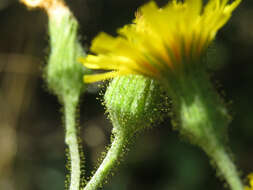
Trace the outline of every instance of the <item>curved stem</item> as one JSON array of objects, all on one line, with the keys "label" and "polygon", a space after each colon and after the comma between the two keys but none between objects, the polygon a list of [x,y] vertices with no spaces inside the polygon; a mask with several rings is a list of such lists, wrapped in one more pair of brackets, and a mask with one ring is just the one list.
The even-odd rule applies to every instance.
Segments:
[{"label": "curved stem", "polygon": [[97,170],[91,179],[88,183],[83,190],[95,190],[99,188],[102,184],[105,179],[109,174],[111,171],[117,164],[122,155],[125,144],[125,140],[124,136],[118,135],[116,135],[107,154],[102,163]]},{"label": "curved stem", "polygon": [[[232,190],[242,190],[244,189],[240,179],[238,175],[238,172],[234,164],[229,156],[229,155],[221,146],[217,146],[213,151],[209,152],[206,149],[206,153],[214,160],[217,167],[220,172],[229,185]],[[213,142],[215,142],[215,139],[213,139]]]},{"label": "curved stem", "polygon": [[71,101],[71,99],[66,99],[64,102],[65,125],[66,127],[65,142],[68,146],[69,150],[71,165],[71,172],[70,185],[69,190],[79,190],[80,183],[81,167],[80,157],[77,132],[75,123],[76,121],[76,109],[77,101]]},{"label": "curved stem", "polygon": [[205,72],[199,71],[197,70],[191,74],[190,72],[182,76],[176,81],[171,82],[168,91],[172,98],[176,117],[179,124],[179,131],[193,143],[202,148],[215,163],[220,174],[225,179],[232,190],[243,190],[243,186],[236,168],[226,149],[227,139],[227,128],[230,118],[223,102],[212,86]]}]

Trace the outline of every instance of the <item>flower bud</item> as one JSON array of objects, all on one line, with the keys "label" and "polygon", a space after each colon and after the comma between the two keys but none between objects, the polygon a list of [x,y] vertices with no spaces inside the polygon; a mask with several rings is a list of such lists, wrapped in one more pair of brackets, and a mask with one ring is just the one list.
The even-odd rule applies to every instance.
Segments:
[{"label": "flower bud", "polygon": [[85,85],[82,80],[83,76],[88,70],[81,65],[77,61],[80,56],[84,57],[85,53],[82,48],[78,40],[77,32],[78,28],[78,24],[76,20],[72,14],[69,10],[64,4],[59,4],[54,10],[49,8],[50,13],[48,14],[49,18],[49,25],[50,47],[50,52],[48,64],[45,69],[45,77],[49,87],[60,99],[62,101],[63,97],[70,95],[78,98],[84,89]]},{"label": "flower bud", "polygon": [[160,85],[154,80],[142,76],[134,75],[125,76],[117,77],[111,82],[104,96],[106,108],[112,121],[114,127],[112,132],[115,134],[122,132],[126,134],[134,134],[139,131],[154,124],[161,122],[168,113],[168,108],[169,102],[168,98],[163,91]]}]

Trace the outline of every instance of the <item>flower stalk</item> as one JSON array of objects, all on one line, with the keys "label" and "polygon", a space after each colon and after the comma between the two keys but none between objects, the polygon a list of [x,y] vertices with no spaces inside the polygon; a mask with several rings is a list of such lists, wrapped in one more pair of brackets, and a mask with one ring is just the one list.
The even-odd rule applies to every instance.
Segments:
[{"label": "flower stalk", "polygon": [[[57,95],[64,108],[65,128],[65,142],[68,146],[69,152],[71,169],[70,170],[70,180],[68,190],[79,190],[80,188],[81,165],[80,150],[80,144],[78,141],[78,133],[79,133],[76,121],[78,116],[77,109],[80,97],[85,90],[85,85],[82,84],[82,75],[87,71],[77,62],[78,56],[84,56],[85,54],[80,44],[77,39],[77,33],[78,25],[76,20],[66,6],[67,11],[57,11],[49,15],[49,29],[51,49],[51,53],[49,57],[49,63],[45,69],[47,81],[50,89]],[[57,9],[62,10],[62,8],[57,7]]]},{"label": "flower stalk", "polygon": [[79,190],[80,185],[81,167],[81,159],[79,150],[78,135],[79,132],[76,126],[76,111],[79,99],[79,97],[77,96],[66,96],[64,99],[64,104],[63,102],[64,110],[64,116],[65,122],[64,120],[65,126],[65,143],[67,144],[70,158],[69,159],[71,163],[70,174],[70,181],[69,190]]},{"label": "flower stalk", "polygon": [[57,96],[64,109],[63,111],[65,130],[65,141],[68,147],[69,151],[71,169],[70,170],[71,173],[70,178],[69,187],[65,187],[70,190],[79,190],[80,186],[81,167],[80,149],[80,145],[78,137],[78,130],[76,120],[78,116],[77,109],[80,97],[85,91],[85,84],[82,83],[82,76],[89,71],[76,61],[81,56],[85,56],[85,52],[78,40],[77,30],[78,32],[78,25],[77,21],[63,0],[21,0],[24,4],[30,8],[42,8],[47,12],[49,21],[48,22],[50,42],[50,51],[48,63],[44,69],[44,76],[50,91]]},{"label": "flower stalk", "polygon": [[199,67],[197,68],[191,67],[189,72],[182,72],[178,77],[173,80],[169,80],[167,88],[168,89],[168,93],[172,99],[173,103],[175,119],[177,124],[176,127],[182,135],[188,138],[190,142],[197,145],[203,149],[214,163],[217,168],[218,173],[224,178],[232,190],[243,190],[243,186],[236,168],[232,160],[231,159],[226,147],[227,143],[227,127],[230,121],[230,117],[227,111],[223,101],[220,96],[216,93],[211,84],[207,74],[203,68]]},{"label": "flower stalk", "polygon": [[169,103],[160,86],[156,81],[145,77],[132,75],[134,76],[130,76],[118,77],[112,80],[107,89],[104,98],[106,108],[113,126],[112,133],[113,136],[111,145],[103,161],[84,189],[85,190],[94,190],[102,186],[105,180],[121,161],[130,142],[134,142],[135,135],[142,132],[144,129],[152,127],[152,125],[157,124],[162,121],[165,116],[167,116],[168,112],[167,106]]},{"label": "flower stalk", "polygon": [[119,162],[124,155],[125,151],[125,147],[126,147],[128,143],[129,137],[123,133],[121,134],[119,134],[115,135],[110,148],[107,153],[106,156],[95,173],[87,184],[83,190],[95,190],[102,186],[104,182],[105,179],[108,178],[109,175],[112,171],[119,163]]}]

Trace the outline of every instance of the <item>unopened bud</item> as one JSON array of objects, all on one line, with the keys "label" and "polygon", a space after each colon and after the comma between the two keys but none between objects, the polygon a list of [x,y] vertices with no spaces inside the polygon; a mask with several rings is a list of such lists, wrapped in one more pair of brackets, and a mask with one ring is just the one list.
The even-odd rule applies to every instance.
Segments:
[{"label": "unopened bud", "polygon": [[113,133],[115,134],[120,132],[124,132],[126,134],[134,134],[139,131],[154,124],[161,122],[168,113],[168,109],[169,101],[167,96],[165,96],[161,87],[156,81],[142,76],[134,75],[124,76],[118,77],[113,79],[108,88],[106,92],[104,97],[107,110],[109,112],[109,116],[113,123]]}]

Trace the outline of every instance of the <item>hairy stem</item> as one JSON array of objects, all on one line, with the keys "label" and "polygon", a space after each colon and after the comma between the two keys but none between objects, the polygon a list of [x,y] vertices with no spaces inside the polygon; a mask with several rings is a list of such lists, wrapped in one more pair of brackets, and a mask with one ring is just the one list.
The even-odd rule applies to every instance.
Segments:
[{"label": "hairy stem", "polygon": [[81,167],[80,157],[78,141],[78,136],[76,126],[76,113],[77,101],[73,101],[71,100],[73,99],[69,98],[64,100],[64,104],[65,124],[66,129],[65,138],[65,142],[69,148],[69,152],[71,164],[71,172],[70,185],[69,190],[79,190],[80,183]]},{"label": "hairy stem", "polygon": [[106,178],[112,170],[118,163],[120,159],[122,156],[123,151],[126,144],[125,139],[123,135],[116,135],[112,143],[110,148],[107,153],[107,154],[102,163],[97,170],[83,190],[95,190],[102,186],[103,183]]},{"label": "hairy stem", "polygon": [[222,100],[213,88],[205,71],[198,69],[191,72],[184,73],[175,81],[169,83],[168,92],[172,98],[177,123],[179,124],[178,128],[181,134],[189,139],[192,143],[197,145],[203,149],[214,162],[218,172],[226,181],[232,190],[243,190],[243,186],[236,168],[226,147],[227,145],[227,127],[230,121],[230,117]]},{"label": "hairy stem", "polygon": [[205,150],[206,152],[214,161],[218,170],[222,175],[229,185],[232,190],[242,190],[244,189],[238,174],[238,172],[234,164],[225,149],[221,146],[217,144],[216,146],[215,143],[215,139],[209,139],[211,140],[210,144],[213,144],[213,151],[210,147]]}]

